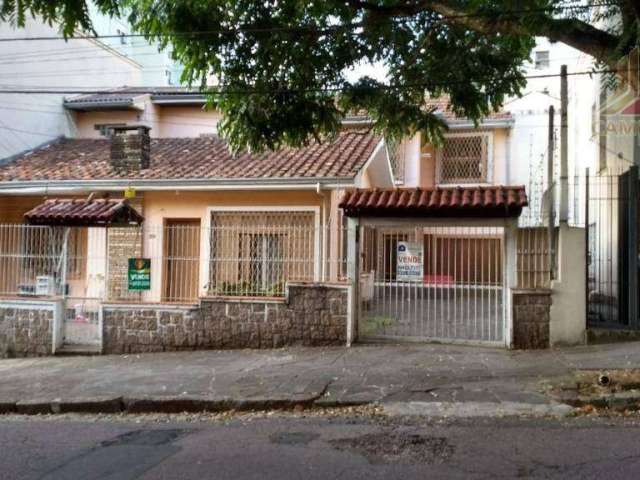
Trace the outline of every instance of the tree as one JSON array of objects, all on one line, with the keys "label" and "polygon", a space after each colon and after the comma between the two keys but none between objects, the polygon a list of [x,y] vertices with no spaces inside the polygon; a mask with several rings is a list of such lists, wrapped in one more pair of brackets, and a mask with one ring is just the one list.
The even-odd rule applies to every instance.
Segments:
[{"label": "tree", "polygon": [[[446,127],[425,105],[427,98],[447,95],[455,112],[476,121],[499,107],[507,96],[518,95],[525,83],[522,65],[529,57],[536,35],[567,44],[594,57],[604,67],[615,68],[618,60],[639,43],[640,5],[636,0],[604,0],[597,4],[592,0],[421,0],[177,0],[169,2],[150,0],[95,0],[99,8],[110,15],[126,15],[137,30],[164,47],[171,46],[174,58],[185,65],[184,81],[203,87],[212,74],[221,85],[209,90],[211,102],[225,114],[219,129],[235,149],[277,148],[285,144],[296,146],[337,133],[342,118],[349,112],[364,110],[372,117],[375,129],[395,138],[421,131],[437,141]],[[49,22],[59,22],[66,37],[77,30],[92,31],[85,0],[3,0],[0,17],[23,26],[26,14],[39,15]],[[362,63],[382,64],[387,71],[384,83],[367,77],[350,82],[344,72]],[[590,22],[595,16],[613,28],[598,28]]]}]

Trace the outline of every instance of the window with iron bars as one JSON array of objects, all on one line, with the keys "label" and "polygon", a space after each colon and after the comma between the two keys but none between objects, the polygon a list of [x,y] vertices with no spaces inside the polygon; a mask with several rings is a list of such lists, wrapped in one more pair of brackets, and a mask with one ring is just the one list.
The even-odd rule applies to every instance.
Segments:
[{"label": "window with iron bars", "polygon": [[211,229],[208,294],[212,295],[235,296],[283,296],[285,281],[309,281],[314,279],[315,269],[316,241],[315,213],[288,211],[286,212],[213,212],[211,219]]},{"label": "window with iron bars", "polygon": [[[23,271],[28,272],[34,278],[39,275],[59,275],[58,267],[63,251],[65,229],[60,227],[28,227],[23,230],[21,253],[23,265]],[[66,267],[67,280],[74,280],[82,278],[85,272],[87,247],[87,228],[71,228],[68,233]]]},{"label": "window with iron bars", "polygon": [[490,133],[459,133],[446,136],[443,147],[438,150],[437,159],[438,183],[445,184],[461,184],[484,183],[489,181],[488,170],[491,142]]}]

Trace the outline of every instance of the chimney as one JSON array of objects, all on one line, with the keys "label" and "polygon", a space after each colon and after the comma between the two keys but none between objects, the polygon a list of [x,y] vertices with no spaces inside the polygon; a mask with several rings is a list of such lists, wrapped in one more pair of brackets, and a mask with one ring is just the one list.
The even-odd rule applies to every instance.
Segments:
[{"label": "chimney", "polygon": [[150,164],[150,138],[149,133],[150,127],[142,125],[128,125],[124,126],[114,126],[110,128],[111,150],[110,159],[111,167],[116,170],[126,173],[138,172],[141,170],[149,168]]}]

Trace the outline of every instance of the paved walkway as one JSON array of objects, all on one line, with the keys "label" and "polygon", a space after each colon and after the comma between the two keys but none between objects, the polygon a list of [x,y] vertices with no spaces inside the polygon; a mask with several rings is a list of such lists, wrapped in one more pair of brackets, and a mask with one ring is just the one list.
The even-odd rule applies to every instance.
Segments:
[{"label": "paved walkway", "polygon": [[379,402],[389,406],[389,411],[411,414],[418,407],[447,411],[455,404],[476,404],[490,410],[502,406],[520,411],[525,406],[551,406],[556,403],[541,393],[542,383],[567,376],[575,369],[640,368],[640,343],[625,343],[533,352],[523,352],[462,346],[426,345],[366,345],[349,348],[301,348],[262,351],[250,350],[189,352],[134,355],[84,357],[54,357],[0,360],[0,408],[11,409],[14,404],[23,405],[25,414],[49,410],[50,404],[93,400],[97,402],[116,401],[154,410],[164,401],[188,400],[215,401],[216,408],[252,408],[301,403],[327,405]]}]

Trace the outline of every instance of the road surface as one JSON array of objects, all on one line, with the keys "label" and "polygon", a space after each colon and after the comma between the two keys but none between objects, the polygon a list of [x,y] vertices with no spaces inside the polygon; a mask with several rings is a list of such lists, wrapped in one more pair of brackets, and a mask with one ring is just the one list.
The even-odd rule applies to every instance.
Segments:
[{"label": "road surface", "polygon": [[303,413],[214,418],[171,416],[119,416],[0,417],[0,479],[119,479],[349,479],[520,478],[640,478],[640,421],[631,419],[580,418],[563,420],[487,419],[448,421],[387,419],[379,416],[308,416]]}]

